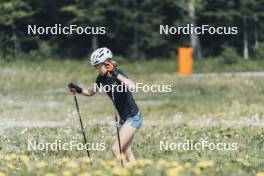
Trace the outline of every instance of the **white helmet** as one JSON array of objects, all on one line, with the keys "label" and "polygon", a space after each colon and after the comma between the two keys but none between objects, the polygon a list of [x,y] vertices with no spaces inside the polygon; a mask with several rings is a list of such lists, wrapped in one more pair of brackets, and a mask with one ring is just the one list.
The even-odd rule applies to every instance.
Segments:
[{"label": "white helmet", "polygon": [[94,51],[91,55],[90,60],[91,65],[96,65],[100,63],[102,63],[108,59],[111,59],[113,56],[112,52],[107,48],[105,47],[101,48],[99,48]]}]

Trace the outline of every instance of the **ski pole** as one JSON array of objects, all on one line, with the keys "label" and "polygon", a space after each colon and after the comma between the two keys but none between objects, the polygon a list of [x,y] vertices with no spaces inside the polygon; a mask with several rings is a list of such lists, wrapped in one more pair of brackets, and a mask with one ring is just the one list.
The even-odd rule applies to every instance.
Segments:
[{"label": "ski pole", "polygon": [[[83,136],[85,145],[87,144],[87,140],[84,129],[82,120],[80,112],[78,103],[76,94],[75,93],[74,91],[73,93],[75,102],[77,111],[79,118],[80,123]],[[89,151],[90,150],[85,147],[87,154],[91,161],[91,165],[92,163],[91,156]]]},{"label": "ski pole", "polygon": [[114,96],[114,90],[112,90],[112,100],[114,105],[115,111],[115,119],[117,134],[118,141],[120,156],[121,164],[122,168],[124,166],[122,156],[122,152],[120,139],[119,128],[117,114],[117,110],[115,106],[115,102],[113,101],[115,101]]}]

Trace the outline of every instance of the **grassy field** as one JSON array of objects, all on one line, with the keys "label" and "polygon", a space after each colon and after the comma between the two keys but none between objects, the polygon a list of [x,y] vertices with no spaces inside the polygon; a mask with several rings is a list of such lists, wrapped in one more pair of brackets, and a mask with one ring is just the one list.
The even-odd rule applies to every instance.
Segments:
[{"label": "grassy field", "polygon": [[[57,139],[66,142],[71,140],[82,141],[72,95],[67,92],[66,86],[69,81],[77,82],[84,86],[88,86],[95,81],[96,73],[85,61],[58,61],[47,60],[36,62],[7,62],[1,63],[0,70],[0,118],[1,122],[15,121],[9,126],[0,125],[0,150],[0,175],[44,175],[48,173],[59,175],[109,175],[176,175],[175,173],[185,175],[260,175],[263,170],[264,129],[264,102],[262,97],[264,93],[264,77],[258,77],[205,77],[198,78],[192,77],[186,78],[178,77],[175,60],[149,61],[127,63],[120,61],[121,66],[133,80],[147,84],[172,84],[172,93],[146,93],[142,92],[134,93],[136,99],[143,114],[144,122],[142,127],[135,139],[134,150],[136,157],[143,159],[132,165],[128,165],[123,169],[112,161],[112,155],[110,151],[111,145],[115,132],[112,102],[102,92],[93,97],[78,96],[88,138],[92,142],[105,142],[107,148],[103,151],[92,151],[95,161],[93,168],[88,167],[89,163],[83,151],[28,151],[27,146],[29,140],[33,139],[39,142],[53,142]],[[195,150],[160,150],[160,141],[168,141],[172,143],[179,143],[188,140],[192,140],[196,143],[203,139],[215,143],[220,142],[237,143],[239,149],[234,151],[204,150],[199,151]],[[194,65],[195,72],[261,71],[264,65],[262,61],[243,61],[239,65],[221,66],[215,61],[201,61]],[[30,127],[36,121],[60,123],[59,127]],[[18,124],[27,121],[22,127]]]},{"label": "grassy field", "polygon": [[[245,128],[237,127],[233,128],[225,127],[194,128],[187,125],[172,126],[168,125],[152,125],[143,127],[136,137],[134,144],[134,152],[137,157],[144,160],[151,160],[151,164],[142,164],[140,160],[131,171],[130,165],[126,166],[129,173],[124,175],[132,175],[136,167],[144,173],[138,175],[175,175],[167,173],[170,169],[179,169],[180,175],[238,175],[254,175],[263,169],[263,138],[264,134],[262,128],[249,127]],[[1,171],[11,175],[16,174],[21,175],[36,175],[41,175],[47,172],[63,175],[62,171],[68,171],[75,174],[83,172],[88,172],[93,175],[97,175],[96,172],[99,171],[104,173],[99,175],[122,175],[113,173],[109,171],[107,166],[101,167],[102,162],[108,161],[112,161],[110,149],[113,136],[115,132],[114,126],[106,126],[102,125],[98,126],[93,125],[86,128],[86,133],[89,137],[89,141],[93,142],[104,141],[106,144],[106,151],[92,151],[93,156],[96,158],[92,169],[88,165],[85,167],[78,163],[85,156],[85,152],[76,150],[70,151],[28,151],[27,146],[27,139],[36,140],[39,142],[53,142],[57,139],[66,142],[71,140],[82,141],[81,135],[78,132],[78,127],[69,126],[65,128],[30,128],[26,129],[18,128],[6,130],[4,134],[0,137],[2,151],[0,156],[2,157],[0,163]],[[208,150],[196,151],[168,151],[160,150],[160,140],[172,142],[181,142],[187,139],[193,140],[197,142],[201,137],[212,142],[238,143],[239,150],[235,151],[212,151]],[[22,155],[29,156],[30,160],[26,165],[18,157]],[[116,162],[112,168],[121,169]],[[43,166],[37,162],[46,162]],[[11,157],[15,153],[17,157]],[[76,168],[75,166],[72,162],[77,163]],[[64,160],[66,164],[61,164]],[[200,168],[198,162],[202,165]]]}]

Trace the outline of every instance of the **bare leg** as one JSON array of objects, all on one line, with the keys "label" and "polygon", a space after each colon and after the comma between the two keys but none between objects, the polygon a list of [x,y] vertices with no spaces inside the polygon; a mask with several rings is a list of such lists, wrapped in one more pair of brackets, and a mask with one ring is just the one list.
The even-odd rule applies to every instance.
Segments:
[{"label": "bare leg", "polygon": [[127,144],[126,147],[125,145],[123,150],[125,151],[126,157],[127,162],[136,162],[135,156],[134,155],[132,151],[132,145],[134,137],[134,134],[133,136]]},{"label": "bare leg", "polygon": [[[127,150],[132,143],[133,138],[135,133],[137,129],[132,127],[128,125],[123,125],[120,130],[119,132],[120,136],[121,151],[126,154]],[[119,158],[120,154],[118,141],[117,136],[114,142],[112,147],[112,151],[113,155],[117,158]],[[131,154],[132,152],[132,156],[133,155],[132,151],[130,154],[131,159],[132,158]],[[131,151],[131,147],[130,146],[130,151]],[[128,144],[131,143],[130,145]]]}]

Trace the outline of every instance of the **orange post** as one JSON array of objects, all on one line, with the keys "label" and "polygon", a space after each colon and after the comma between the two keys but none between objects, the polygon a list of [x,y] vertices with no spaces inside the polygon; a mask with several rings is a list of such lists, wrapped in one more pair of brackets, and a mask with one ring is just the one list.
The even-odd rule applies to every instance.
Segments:
[{"label": "orange post", "polygon": [[180,76],[190,76],[192,73],[193,60],[192,55],[192,48],[187,48],[181,47],[183,48],[178,48],[178,72]]}]

